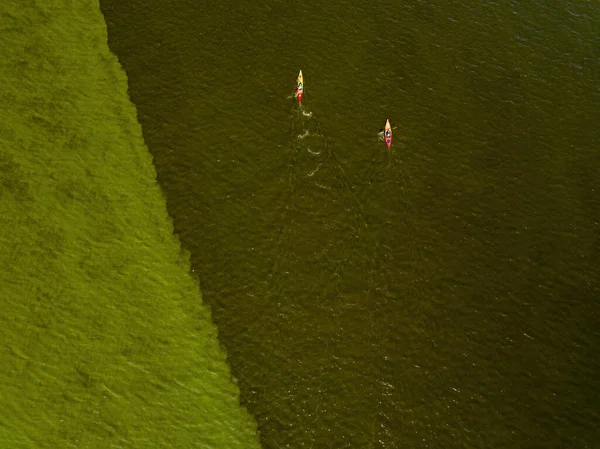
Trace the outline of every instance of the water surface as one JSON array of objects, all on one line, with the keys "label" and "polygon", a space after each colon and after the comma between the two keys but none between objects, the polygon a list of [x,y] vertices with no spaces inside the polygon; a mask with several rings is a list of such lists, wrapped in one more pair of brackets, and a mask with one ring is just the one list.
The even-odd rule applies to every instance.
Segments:
[{"label": "water surface", "polygon": [[[241,388],[243,402],[257,419],[264,448],[595,447],[599,444],[598,326],[600,205],[598,198],[599,10],[590,2],[519,3],[471,2],[284,2],[225,1],[210,7],[182,0],[169,3],[103,0],[102,6],[109,28],[109,43],[128,72],[130,89],[179,237],[188,250]],[[299,68],[305,75],[306,102],[301,110],[291,97]],[[394,127],[394,145],[388,151],[376,135],[389,117]]]}]

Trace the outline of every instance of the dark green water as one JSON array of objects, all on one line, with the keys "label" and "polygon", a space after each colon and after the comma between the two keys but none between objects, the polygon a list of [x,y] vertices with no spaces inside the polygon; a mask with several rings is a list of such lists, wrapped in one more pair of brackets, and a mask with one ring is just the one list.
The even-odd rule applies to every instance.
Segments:
[{"label": "dark green water", "polygon": [[[206,300],[210,303],[245,405],[257,419],[264,448],[352,448],[449,447],[590,448],[600,446],[599,301],[600,260],[599,139],[600,10],[592,2],[451,2],[311,1],[301,2],[229,0],[210,7],[194,1],[154,2],[104,0],[100,3],[108,24],[110,46],[128,72],[130,91],[181,241],[189,251]],[[299,68],[305,75],[306,103],[301,111],[291,97]],[[376,137],[388,117],[395,127],[391,151]]]}]

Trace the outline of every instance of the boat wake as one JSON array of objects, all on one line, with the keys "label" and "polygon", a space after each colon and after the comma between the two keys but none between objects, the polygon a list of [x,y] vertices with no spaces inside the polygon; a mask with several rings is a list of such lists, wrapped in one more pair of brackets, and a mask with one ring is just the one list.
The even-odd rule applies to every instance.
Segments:
[{"label": "boat wake", "polygon": [[326,140],[320,129],[318,120],[315,118],[314,113],[303,104],[296,103],[292,113],[292,125],[294,140],[294,150],[296,163],[298,164],[296,168],[300,169],[298,174],[302,173],[309,178],[321,176],[327,176],[321,164],[327,164],[328,157]]},{"label": "boat wake", "polygon": [[319,163],[316,168],[312,172],[307,175],[310,177],[311,177],[318,171],[321,166],[321,163]]}]

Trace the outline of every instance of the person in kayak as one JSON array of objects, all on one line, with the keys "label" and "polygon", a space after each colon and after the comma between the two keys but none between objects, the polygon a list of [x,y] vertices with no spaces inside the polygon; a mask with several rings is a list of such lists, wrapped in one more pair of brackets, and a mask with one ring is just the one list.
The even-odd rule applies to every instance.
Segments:
[{"label": "person in kayak", "polygon": [[391,129],[390,131],[389,129],[385,131],[385,134],[386,138],[392,137],[391,136]]},{"label": "person in kayak", "polygon": [[303,88],[302,83],[298,83],[297,89],[296,89],[295,93],[296,97],[300,94],[298,93],[302,93]]}]

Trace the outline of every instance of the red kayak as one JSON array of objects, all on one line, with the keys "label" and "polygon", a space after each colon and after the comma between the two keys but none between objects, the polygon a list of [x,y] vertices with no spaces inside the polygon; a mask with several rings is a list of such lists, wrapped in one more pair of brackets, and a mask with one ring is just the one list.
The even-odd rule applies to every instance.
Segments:
[{"label": "red kayak", "polygon": [[392,131],[390,123],[388,118],[386,121],[384,132],[385,142],[388,148],[391,146],[392,142]]}]

